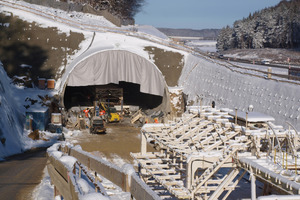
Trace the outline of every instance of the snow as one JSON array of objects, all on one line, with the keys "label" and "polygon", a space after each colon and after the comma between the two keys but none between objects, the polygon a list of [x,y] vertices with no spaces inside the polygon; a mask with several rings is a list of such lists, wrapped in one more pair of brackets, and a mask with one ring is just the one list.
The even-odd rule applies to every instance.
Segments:
[{"label": "snow", "polygon": [[122,168],[122,170],[125,174],[130,175],[137,173],[135,171],[135,170],[131,164],[124,164]]},{"label": "snow", "polygon": [[71,156],[63,156],[59,158],[60,161],[65,164],[66,168],[67,167],[71,172],[73,168],[75,163],[76,163],[77,159]]},{"label": "snow", "polygon": [[161,127],[165,127],[166,125],[162,123],[148,123],[143,125],[142,130],[145,129],[155,127],[159,127],[157,128]]},{"label": "snow", "polygon": [[81,178],[80,177],[78,181],[77,179],[78,186],[80,187],[84,194],[86,194],[90,192],[90,184],[89,186],[88,182]]},{"label": "snow", "polygon": [[73,138],[79,136],[83,134],[82,131],[78,130],[75,130],[71,131],[67,129],[64,127],[63,126],[63,131],[65,138],[69,139],[67,138]]},{"label": "snow", "polygon": [[[246,112],[244,112],[238,111],[237,114],[237,118],[242,120],[245,121],[246,121],[246,118],[248,122],[265,122],[274,121],[275,119],[273,117],[266,115],[262,113],[256,112],[248,112],[248,114],[246,117]],[[232,115],[230,116],[235,116],[235,112],[232,112],[228,114]]]},{"label": "snow", "polygon": [[[257,169],[263,173],[268,174],[270,174],[268,175],[277,179],[278,181],[288,185],[293,188],[299,190],[300,188],[300,184],[289,179],[290,177],[286,176],[291,173],[289,173],[287,174],[282,167],[277,164],[276,164],[267,158],[262,158],[258,159],[254,156],[245,158],[242,158],[238,159],[242,162],[247,164],[251,166],[255,169]],[[285,174],[285,176],[281,175],[284,174]],[[279,174],[277,173],[275,172],[279,172]]]},{"label": "snow", "polygon": [[254,59],[258,59],[260,57],[256,54],[253,54],[255,53],[240,56],[237,52],[236,54],[224,54],[224,57],[235,58],[250,60]]},{"label": "snow", "polygon": [[183,88],[181,87],[168,87],[168,89],[170,94],[170,98],[171,104],[176,110],[180,111],[181,110],[182,102],[183,104],[182,94]]},{"label": "snow", "polygon": [[217,50],[216,45],[217,41],[213,40],[193,40],[189,41],[185,43],[186,45],[194,48],[199,50],[203,52],[216,52]]},{"label": "snow", "polygon": [[177,95],[181,94],[181,93],[183,89],[183,87],[168,87],[169,92],[173,93]]},{"label": "snow", "polygon": [[30,65],[25,64],[21,64],[20,67],[23,68],[32,68],[32,66]]},{"label": "snow", "polygon": [[99,193],[90,193],[86,195],[85,195],[80,199],[84,200],[109,200],[109,198],[104,196]]},{"label": "snow", "polygon": [[155,36],[155,37],[167,40],[169,39],[168,36],[167,36],[154,27],[149,25],[135,25],[133,26],[123,26],[123,30],[124,29],[128,30],[133,31],[131,30],[135,31],[149,35],[151,37]]},{"label": "snow", "polygon": [[[42,96],[47,95],[51,96],[55,93],[52,91],[42,91],[38,89],[34,88],[30,88],[23,89],[10,84],[11,82],[3,68],[2,63],[0,66],[0,111],[1,115],[0,126],[0,139],[6,140],[4,144],[0,143],[0,160],[10,155],[21,153],[32,148],[43,147],[49,146],[56,142],[60,135],[61,134],[55,134],[45,131],[40,132],[40,134],[46,140],[33,140],[27,137],[30,132],[24,129],[26,108],[24,107],[25,99],[29,97],[33,99],[39,99],[38,95]],[[46,109],[40,104],[36,103],[34,106],[30,105],[30,109],[41,110]]]},{"label": "snow", "polygon": [[37,186],[33,192],[32,200],[52,200],[54,195],[54,187],[55,186],[51,185],[51,180],[46,167],[45,166],[43,178],[41,181],[41,183]]}]

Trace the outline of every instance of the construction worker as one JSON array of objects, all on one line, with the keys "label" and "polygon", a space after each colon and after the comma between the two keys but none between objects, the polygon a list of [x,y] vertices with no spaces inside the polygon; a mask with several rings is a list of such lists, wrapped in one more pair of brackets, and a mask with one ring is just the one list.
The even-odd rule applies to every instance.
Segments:
[{"label": "construction worker", "polygon": [[99,113],[100,117],[103,119],[105,119],[105,112],[106,114],[105,110],[101,110]]},{"label": "construction worker", "polygon": [[82,111],[84,112],[86,117],[89,118],[89,108],[86,109]]},{"label": "construction worker", "polygon": [[101,110],[100,112],[100,116],[106,115],[105,114],[105,110]]}]

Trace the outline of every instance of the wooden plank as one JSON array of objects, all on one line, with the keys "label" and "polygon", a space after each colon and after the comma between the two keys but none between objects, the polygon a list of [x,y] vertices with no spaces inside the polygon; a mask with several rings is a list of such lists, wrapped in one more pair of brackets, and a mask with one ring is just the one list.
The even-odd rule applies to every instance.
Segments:
[{"label": "wooden plank", "polygon": [[72,198],[70,188],[68,183],[55,169],[51,164],[48,164],[47,166],[48,172],[50,176],[52,182],[56,187],[56,188],[59,192],[64,198],[64,199],[68,200],[72,200]]},{"label": "wooden plank", "polygon": [[93,171],[94,171],[101,175],[115,184],[125,191],[127,186],[126,185],[126,176],[122,171],[121,173],[121,169],[116,169],[118,168],[107,161],[103,160],[102,162],[100,161],[102,160],[91,157],[87,154],[82,153],[77,151],[73,149],[71,149],[70,154],[76,158],[81,163],[86,166]]},{"label": "wooden plank", "polygon": [[56,159],[52,156],[49,156],[48,160],[49,160],[52,166],[54,166],[55,170],[66,180],[64,181],[68,181],[68,170],[60,161]]},{"label": "wooden plank", "polygon": [[157,178],[162,180],[175,179],[180,179],[181,177],[181,175],[177,174],[179,175],[163,175],[165,176],[161,175],[158,175]]},{"label": "wooden plank", "polygon": [[77,187],[76,186],[77,184],[75,182],[75,176],[74,174],[70,174],[69,181],[70,195],[71,193],[72,199],[73,200],[79,200],[79,192]]},{"label": "wooden plank", "polygon": [[106,163],[98,162],[100,161],[93,158],[91,158],[90,161],[90,169],[94,171],[95,171],[121,188],[122,188],[123,191],[125,191],[127,186],[126,185],[126,174],[121,171],[121,169],[116,168],[116,167],[109,163],[108,162]]},{"label": "wooden plank", "polygon": [[70,149],[70,156],[71,156],[75,157],[78,161],[87,167],[90,168],[90,157],[84,154],[73,149]]}]

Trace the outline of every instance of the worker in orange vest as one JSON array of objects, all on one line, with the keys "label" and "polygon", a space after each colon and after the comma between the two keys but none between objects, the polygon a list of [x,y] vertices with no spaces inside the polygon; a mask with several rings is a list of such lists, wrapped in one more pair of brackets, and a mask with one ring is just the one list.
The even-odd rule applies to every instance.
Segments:
[{"label": "worker in orange vest", "polygon": [[88,113],[89,115],[89,108],[86,109],[82,111],[84,112],[86,117],[88,118],[89,117]]},{"label": "worker in orange vest", "polygon": [[101,110],[100,112],[100,116],[105,115],[105,110]]}]

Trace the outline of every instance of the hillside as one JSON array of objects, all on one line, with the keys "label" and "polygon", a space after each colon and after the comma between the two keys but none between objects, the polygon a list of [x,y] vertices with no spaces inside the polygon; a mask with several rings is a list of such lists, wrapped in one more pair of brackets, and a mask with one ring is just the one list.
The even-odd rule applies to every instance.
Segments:
[{"label": "hillside", "polygon": [[[38,140],[33,142],[28,136],[29,132],[24,129],[26,121],[25,114],[28,108],[44,109],[48,99],[43,97],[52,97],[57,95],[57,90],[41,90],[37,88],[37,78],[55,79],[57,89],[60,85],[61,77],[66,71],[66,67],[72,63],[75,59],[89,48],[92,43],[97,44],[103,48],[119,49],[130,49],[131,52],[137,52],[142,56],[150,60],[163,72],[166,77],[166,82],[171,86],[175,86],[177,82],[184,64],[184,52],[151,42],[149,40],[160,40],[169,41],[168,37],[163,34],[153,27],[149,26],[125,26],[121,28],[117,28],[112,24],[101,16],[92,15],[79,12],[66,12],[61,10],[20,1],[14,4],[15,8],[8,6],[4,6],[0,7],[0,42],[1,62],[0,67],[0,110],[4,117],[0,119],[0,155],[0,159],[13,154],[20,153],[33,147],[50,144],[55,140],[49,138],[45,141]],[[141,39],[127,35],[131,30],[130,34],[147,37],[148,40]],[[29,12],[19,9],[20,6],[23,9],[28,9]],[[31,11],[39,12],[37,16]],[[96,26],[99,31],[94,32]],[[94,27],[90,32],[90,26]],[[44,132],[46,138],[48,133]],[[50,134],[55,137],[58,135]],[[10,127],[14,124],[13,128]]]},{"label": "hillside", "polygon": [[205,39],[213,39],[217,38],[218,35],[220,30],[218,29],[204,29],[200,30],[188,29],[181,29],[163,28],[158,28],[158,30],[159,30],[168,36],[176,36],[193,37],[202,37]]},{"label": "hillside", "polygon": [[83,0],[79,1],[75,0],[68,1],[62,0],[25,0],[26,2],[59,9],[67,11],[67,12],[74,11],[89,13],[98,15],[105,16],[110,19],[110,21],[116,24],[119,26],[123,25],[134,24],[134,17],[142,8],[144,4],[144,0],[117,1],[115,0],[96,1],[94,0]]},{"label": "hillside", "polygon": [[234,22],[233,27],[228,26],[221,29],[220,33],[217,40],[217,48],[220,50],[224,50],[236,48],[242,49],[251,48],[257,49],[260,48],[298,48],[300,45],[300,0],[292,0],[290,1],[282,1],[277,5],[273,7],[267,8],[249,15],[249,17]]}]

